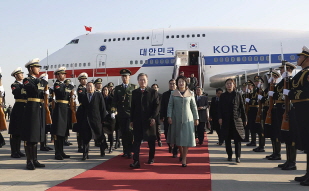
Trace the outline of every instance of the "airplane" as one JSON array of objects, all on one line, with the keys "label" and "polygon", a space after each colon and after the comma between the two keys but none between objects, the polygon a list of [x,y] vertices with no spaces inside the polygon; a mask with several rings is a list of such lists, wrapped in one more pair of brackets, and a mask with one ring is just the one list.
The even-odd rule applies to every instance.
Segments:
[{"label": "airplane", "polygon": [[[180,71],[184,71],[186,78],[192,73],[198,78],[199,85],[210,95],[215,95],[215,89],[219,87],[224,87],[224,81],[228,78],[236,79],[238,85],[244,82],[245,78],[250,79],[259,72],[260,75],[267,73],[270,67],[276,68],[280,65],[282,60],[294,63],[297,61],[297,53],[300,53],[303,46],[309,43],[309,31],[304,31],[269,29],[220,28],[218,27],[199,27],[201,28],[158,29],[134,31],[89,33],[81,35],[73,39],[62,48],[45,58],[40,62],[43,67],[42,73],[47,71],[48,75],[53,77],[53,72],[60,67],[67,67],[67,77],[77,84],[76,77],[82,72],[87,72],[90,80],[101,77],[104,83],[112,82],[116,85],[122,83],[119,71],[124,68],[129,69],[132,73],[130,82],[137,84],[137,76],[140,72],[148,74],[149,85],[155,83],[159,85],[161,93],[168,90],[168,81],[173,78],[177,77]],[[53,79],[48,80],[51,84]]]}]

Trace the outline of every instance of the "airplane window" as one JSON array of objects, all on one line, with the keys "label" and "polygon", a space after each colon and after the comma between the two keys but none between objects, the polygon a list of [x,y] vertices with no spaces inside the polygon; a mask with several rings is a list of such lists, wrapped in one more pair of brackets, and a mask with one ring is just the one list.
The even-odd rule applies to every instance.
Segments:
[{"label": "airplane window", "polygon": [[264,56],[260,56],[260,61],[264,61]]},{"label": "airplane window", "polygon": [[269,56],[266,56],[266,60],[269,61]]},{"label": "airplane window", "polygon": [[291,55],[290,58],[291,60],[295,60],[295,56],[293,55]]},{"label": "airplane window", "polygon": [[111,39],[108,39],[109,42],[111,42]]},{"label": "airplane window", "polygon": [[58,67],[56,66],[58,65],[54,65],[54,68]]},{"label": "airplane window", "polygon": [[242,61],[244,61],[245,62],[247,58],[244,56],[242,57]]},{"label": "airplane window", "polygon": [[138,64],[138,60],[135,60],[135,64]]},{"label": "airplane window", "polygon": [[229,57],[226,57],[225,60],[225,62],[229,62]]},{"label": "airplane window", "polygon": [[191,37],[189,36],[191,35],[187,35],[187,38]]},{"label": "airplane window", "polygon": [[59,64],[58,67],[59,68],[62,66]]},{"label": "airplane window", "polygon": [[174,38],[174,35],[172,35],[171,38]]},{"label": "airplane window", "polygon": [[102,62],[102,67],[106,66],[105,65],[105,62]]},{"label": "airplane window", "polygon": [[137,37],[137,40],[141,39],[139,38],[141,37]]},{"label": "airplane window", "polygon": [[132,59],[130,62],[131,66],[133,63]]},{"label": "airplane window", "polygon": [[53,65],[51,65],[51,68],[53,68]]},{"label": "airplane window", "polygon": [[158,64],[159,62],[159,60],[157,58],[155,61],[155,64]]},{"label": "airplane window", "polygon": [[125,41],[125,38],[122,38],[122,41]]},{"label": "airplane window", "polygon": [[99,67],[101,67],[101,61],[99,61]]},{"label": "airplane window", "polygon": [[135,37],[132,37],[132,40],[135,40]]},{"label": "airplane window", "polygon": [[130,37],[128,37],[127,40],[130,40]]},{"label": "airplane window", "polygon": [[89,66],[92,64],[89,62],[88,65]]},{"label": "airplane window", "polygon": [[143,64],[143,60],[140,60],[140,64]]},{"label": "airplane window", "polygon": [[67,69],[69,66],[69,64],[66,64]]},{"label": "airplane window", "polygon": [[223,62],[223,57],[220,57],[220,62]]},{"label": "airplane window", "polygon": [[248,58],[248,61],[252,61],[252,57],[250,55]]},{"label": "airplane window", "polygon": [[254,56],[254,61],[258,61],[258,56]]},{"label": "airplane window", "polygon": [[205,37],[207,35],[203,34],[202,33],[202,37]]},{"label": "airplane window", "polygon": [[166,58],[165,63],[168,64],[169,62],[168,58],[167,60]]},{"label": "airplane window", "polygon": [[179,38],[179,35],[176,35],[176,38]]},{"label": "airplane window", "polygon": [[164,64],[164,60],[162,59],[160,59],[160,64]]},{"label": "airplane window", "polygon": [[83,66],[82,65],[82,63],[79,63],[79,67]]},{"label": "airplane window", "polygon": [[231,62],[235,62],[235,57],[231,57]]},{"label": "airplane window", "polygon": [[169,39],[169,35],[167,35],[166,38]]},{"label": "airplane window", "polygon": [[73,67],[73,64],[71,62],[70,67]]},{"label": "airplane window", "polygon": [[75,63],[75,67],[77,67],[77,63]]},{"label": "airplane window", "polygon": [[241,61],[240,57],[238,57],[236,58],[237,62],[240,62]]},{"label": "airplane window", "polygon": [[108,41],[106,40],[108,39],[104,39],[104,42]]},{"label": "airplane window", "polygon": [[113,38],[113,41],[116,41],[116,38]]},{"label": "airplane window", "polygon": [[86,65],[86,63],[83,63],[84,68]]},{"label": "airplane window", "polygon": [[184,38],[184,35],[181,35],[182,38]]},{"label": "airplane window", "polygon": [[173,65],[175,63],[175,59],[172,59],[171,62]]},{"label": "airplane window", "polygon": [[192,33],[192,37],[195,37],[194,33],[193,35]]},{"label": "airplane window", "polygon": [[142,40],[144,40],[144,37],[142,37]]},{"label": "airplane window", "polygon": [[118,41],[122,40],[120,39],[122,38],[118,38]]},{"label": "airplane window", "polygon": [[145,60],[145,64],[148,64],[148,60]]},{"label": "airplane window", "polygon": [[150,60],[150,64],[153,64],[153,60]]},{"label": "airplane window", "polygon": [[200,34],[197,34],[197,37],[200,37]]},{"label": "airplane window", "polygon": [[66,64],[62,64],[63,68],[65,65]]},{"label": "airplane window", "polygon": [[218,62],[218,58],[214,58],[214,62]]},{"label": "airplane window", "polygon": [[149,36],[147,36],[146,39],[149,39]]}]

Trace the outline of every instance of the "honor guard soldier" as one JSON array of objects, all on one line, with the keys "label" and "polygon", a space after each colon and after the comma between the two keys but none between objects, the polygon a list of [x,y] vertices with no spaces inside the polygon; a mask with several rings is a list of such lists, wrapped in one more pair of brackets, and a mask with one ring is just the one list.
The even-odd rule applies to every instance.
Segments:
[{"label": "honor guard soldier", "polygon": [[[261,101],[260,101],[263,97],[263,92],[262,85],[264,82],[264,80],[260,77],[262,76],[255,76],[254,79],[255,86],[257,87],[256,90],[255,104],[257,104],[257,109],[256,114],[254,119],[256,128],[255,129],[253,132],[257,133],[259,137],[259,146],[256,148],[252,150],[255,152],[265,152],[264,148],[265,146],[265,140],[263,123],[261,123],[261,115],[263,112],[263,106]],[[256,139],[255,137],[254,135],[254,139]],[[258,117],[258,122],[257,120]],[[256,108],[255,106],[254,108]]]},{"label": "honor guard soldier", "polygon": [[97,78],[94,82],[95,87],[95,91],[100,92],[101,92],[103,87],[102,82],[103,81],[102,78]]},{"label": "honor guard soldier", "polygon": [[[246,145],[249,146],[256,146],[256,130],[257,126],[255,122],[256,116],[258,110],[257,95],[257,90],[255,84],[250,80],[248,80],[247,83],[248,87],[248,91],[250,91],[250,93],[248,92],[245,100],[246,102],[246,107],[248,119],[247,129],[250,131],[251,135],[251,142]],[[248,138],[249,140],[249,136],[248,134]]]},{"label": "honor guard soldier", "polygon": [[107,84],[107,88],[108,86],[110,96],[113,97],[114,95],[114,83],[113,82],[110,82]]},{"label": "honor guard soldier", "polygon": [[[296,136],[296,143],[297,149],[308,151],[306,155],[307,160],[306,169],[306,173],[304,176],[295,178],[295,181],[299,181],[301,185],[305,186],[309,186],[309,153],[308,155],[309,147],[309,126],[308,128],[309,120],[308,114],[309,106],[309,49],[304,46],[302,52],[298,55],[299,57],[296,64],[302,68],[292,79],[291,82],[291,90],[284,89],[283,94],[288,96],[292,103],[293,104],[290,117],[291,121],[290,131],[294,132]],[[294,111],[294,115],[292,114]]]},{"label": "honor guard soldier", "polygon": [[33,170],[37,167],[45,167],[45,165],[38,162],[37,157],[37,142],[44,140],[45,134],[45,110],[43,98],[44,98],[44,94],[48,94],[50,92],[45,92],[44,89],[48,84],[48,75],[46,74],[41,75],[40,78],[36,78],[39,74],[41,66],[38,58],[37,58],[28,62],[25,66],[29,71],[28,77],[23,80],[24,89],[25,89],[27,97],[27,102],[24,111],[23,119],[22,125],[23,123],[22,132],[22,139],[24,142],[27,159],[27,169]]},{"label": "honor guard soldier", "polygon": [[80,134],[80,131],[81,125],[80,121],[84,116],[82,108],[83,106],[81,103],[84,96],[86,96],[86,87],[88,75],[87,73],[83,72],[78,77],[78,81],[79,79],[80,84],[77,89],[77,93],[78,99],[79,104],[80,104],[77,110],[76,116],[77,120],[77,122],[78,123],[74,124],[73,129],[74,132],[77,132],[77,138],[78,148],[78,152],[81,153],[83,152],[83,149],[82,144],[83,146],[82,138]]},{"label": "honor guard soldier", "polygon": [[[264,91],[263,98],[262,100],[264,104],[264,110],[263,114],[264,122],[264,127],[265,137],[271,139],[272,146],[273,152],[271,155],[266,156],[266,159],[271,160],[281,160],[281,146],[280,137],[279,139],[280,134],[281,126],[278,126],[276,114],[276,99],[275,99],[277,94],[274,95],[274,91],[275,92],[277,87],[275,87],[277,82],[277,80],[281,75],[275,70],[271,69],[270,76],[268,80],[268,86]],[[281,114],[281,118],[282,120],[282,116]]]},{"label": "honor guard soldier", "polygon": [[23,80],[24,79],[22,69],[21,67],[16,68],[11,74],[11,76],[15,78],[15,83],[11,84],[12,94],[14,95],[15,103],[12,110],[10,123],[9,126],[10,141],[11,151],[11,156],[12,158],[16,158],[25,157],[25,154],[21,153],[20,149],[21,141],[21,131],[23,126],[21,118],[23,114],[25,106],[27,101],[26,92],[24,89]]},{"label": "honor guard soldier", "polygon": [[66,76],[66,68],[64,67],[60,67],[54,72],[54,76],[55,74],[57,79],[54,85],[54,90],[56,101],[52,116],[53,123],[51,129],[51,133],[54,137],[55,155],[55,159],[58,160],[63,160],[63,158],[70,158],[70,156],[65,154],[63,150],[64,140],[68,130],[69,110],[69,106],[70,94],[74,87],[73,85],[64,83]]},{"label": "honor guard soldier", "polygon": [[133,139],[133,135],[130,128],[130,111],[131,107],[132,91],[135,89],[137,89],[137,85],[129,83],[131,72],[131,71],[127,69],[123,69],[119,71],[122,78],[123,83],[115,87],[115,88],[112,107],[112,112],[116,112],[117,110],[118,116],[117,114],[118,118],[117,118],[120,129],[122,135],[123,151],[124,154],[121,156],[131,158]]}]

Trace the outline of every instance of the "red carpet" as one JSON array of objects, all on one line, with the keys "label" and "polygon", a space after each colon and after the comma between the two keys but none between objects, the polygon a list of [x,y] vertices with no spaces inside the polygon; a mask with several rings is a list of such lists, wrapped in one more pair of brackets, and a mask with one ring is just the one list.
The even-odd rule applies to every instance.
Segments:
[{"label": "red carpet", "polygon": [[123,190],[146,191],[191,191],[202,190],[204,191],[211,190],[211,180],[207,137],[203,145],[188,149],[189,151],[187,161],[188,167],[181,167],[181,163],[178,158],[172,158],[170,153],[168,153],[167,145],[163,139],[163,147],[156,147],[155,163],[151,165],[147,164],[148,156],[147,142],[142,144],[140,159],[141,165],[141,169],[131,169],[128,165],[134,161],[131,159],[126,159],[120,156],[117,156],[95,167],[49,189],[49,191],[78,190]]}]

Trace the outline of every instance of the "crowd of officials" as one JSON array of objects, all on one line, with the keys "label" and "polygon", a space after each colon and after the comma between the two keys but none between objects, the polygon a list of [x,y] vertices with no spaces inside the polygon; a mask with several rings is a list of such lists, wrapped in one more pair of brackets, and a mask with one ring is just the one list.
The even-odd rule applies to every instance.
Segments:
[{"label": "crowd of officials", "polygon": [[[232,161],[232,144],[235,144],[235,161],[240,164],[241,150],[241,142],[250,142],[245,146],[257,146],[257,134],[259,139],[258,146],[252,150],[256,152],[265,152],[265,138],[271,138],[273,153],[265,158],[271,160],[281,160],[281,143],[285,143],[287,159],[285,163],[277,165],[283,170],[296,170],[296,154],[298,149],[307,153],[307,173],[303,176],[294,178],[302,185],[309,186],[309,133],[307,111],[309,107],[309,49],[305,46],[299,55],[297,65],[303,68],[292,78],[292,72],[297,66],[283,60],[279,70],[271,69],[265,78],[257,75],[253,80],[248,80],[244,83],[241,91],[237,91],[234,79],[226,79],[224,92],[220,87],[216,91],[216,96],[212,98],[209,108],[208,99],[193,74],[187,79],[182,71],[177,79],[170,79],[169,84],[169,90],[162,94],[158,93],[159,88],[158,83],[148,87],[148,74],[140,73],[137,77],[138,85],[130,83],[131,72],[127,69],[120,69],[122,84],[115,87],[112,81],[103,87],[103,81],[100,77],[94,81],[87,81],[88,75],[82,72],[78,77],[80,84],[75,92],[71,81],[66,78],[66,69],[62,66],[53,73],[58,78],[53,86],[48,89],[48,74],[42,74],[39,78],[40,66],[38,58],[27,62],[28,77],[24,78],[20,67],[11,73],[16,80],[11,87],[15,102],[11,115],[11,120],[9,128],[11,151],[11,157],[18,158],[26,156],[20,150],[21,139],[23,140],[27,159],[27,169],[32,170],[38,167],[46,167],[37,161],[37,143],[40,142],[40,150],[51,150],[46,144],[46,134],[50,132],[54,141],[55,159],[60,160],[71,157],[64,153],[63,144],[68,144],[67,139],[70,129],[77,133],[78,152],[83,152],[82,160],[88,160],[89,146],[90,139],[94,138],[96,146],[100,147],[100,155],[105,157],[105,151],[111,152],[120,147],[120,137],[122,141],[123,151],[122,157],[133,158],[133,163],[129,164],[131,168],[140,168],[140,146],[143,141],[147,141],[149,150],[148,164],[154,163],[155,155],[155,145],[162,146],[160,135],[160,121],[164,127],[164,133],[168,146],[168,150],[174,158],[179,157],[183,167],[187,167],[187,156],[189,148],[203,144],[205,130],[207,126],[218,133],[218,145],[225,145],[228,161]],[[73,108],[76,98],[80,104],[77,111]],[[47,122],[46,114],[50,109],[51,122]],[[44,106],[47,95],[50,103],[48,109]],[[281,76],[282,80],[278,81]]]}]

